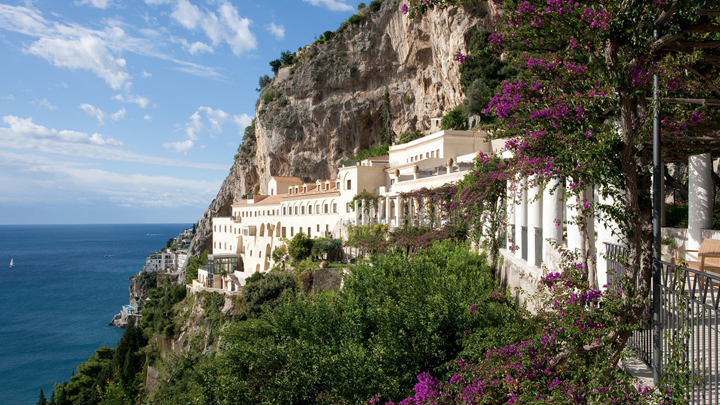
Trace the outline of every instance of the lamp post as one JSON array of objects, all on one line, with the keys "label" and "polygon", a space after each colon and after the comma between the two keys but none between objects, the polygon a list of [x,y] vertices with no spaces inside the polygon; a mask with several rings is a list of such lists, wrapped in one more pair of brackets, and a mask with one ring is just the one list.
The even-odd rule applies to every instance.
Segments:
[{"label": "lamp post", "polygon": [[[660,292],[662,266],[660,262],[661,258],[661,205],[664,199],[661,195],[661,182],[665,180],[661,178],[661,163],[660,144],[661,140],[660,131],[660,116],[658,92],[658,77],[656,72],[653,77],[653,98],[654,102],[653,135],[653,205],[652,213],[653,223],[653,246],[652,279],[653,325],[653,382],[658,385],[662,372],[662,335],[661,312],[661,290]],[[654,30],[654,41],[659,41],[658,31]]]}]

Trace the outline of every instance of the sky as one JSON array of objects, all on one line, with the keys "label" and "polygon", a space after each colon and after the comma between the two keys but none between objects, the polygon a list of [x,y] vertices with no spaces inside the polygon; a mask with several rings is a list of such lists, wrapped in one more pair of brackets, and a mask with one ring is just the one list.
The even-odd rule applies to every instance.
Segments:
[{"label": "sky", "polygon": [[296,51],[326,30],[333,30],[357,10],[355,1],[335,0],[0,0],[0,191],[0,224],[192,223],[200,219],[230,170],[245,127],[253,119],[259,76],[272,74],[268,63],[286,50]]}]

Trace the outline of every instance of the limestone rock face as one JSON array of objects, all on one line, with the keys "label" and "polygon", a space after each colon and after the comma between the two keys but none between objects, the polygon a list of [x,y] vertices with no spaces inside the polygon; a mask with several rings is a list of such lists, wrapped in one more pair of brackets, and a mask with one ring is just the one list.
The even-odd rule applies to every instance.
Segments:
[{"label": "limestone rock face", "polygon": [[243,195],[257,190],[264,195],[270,175],[297,176],[306,181],[333,178],[341,161],[367,147],[381,143],[383,124],[382,113],[387,108],[386,93],[389,97],[390,128],[397,138],[406,131],[430,129],[430,118],[439,117],[462,102],[464,96],[460,84],[459,64],[453,60],[458,51],[467,54],[467,43],[478,29],[486,28],[488,11],[486,2],[470,7],[453,7],[411,20],[401,13],[402,2],[386,0],[378,12],[365,8],[358,13],[366,17],[361,23],[349,25],[326,43],[306,46],[295,54],[299,62],[289,68],[283,68],[273,82],[264,90],[256,107],[255,142],[257,153],[252,156],[241,153],[215,199],[204,215],[190,248],[190,254],[199,256],[205,248],[211,247],[211,217],[230,215],[230,205]]}]

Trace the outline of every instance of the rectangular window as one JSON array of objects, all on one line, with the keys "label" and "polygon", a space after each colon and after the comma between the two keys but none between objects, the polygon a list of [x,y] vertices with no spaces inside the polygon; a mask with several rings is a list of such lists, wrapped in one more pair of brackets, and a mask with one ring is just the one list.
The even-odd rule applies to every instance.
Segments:
[{"label": "rectangular window", "polygon": [[308,238],[312,237],[311,236],[311,229],[309,226],[307,229],[308,232],[307,233]]},{"label": "rectangular window", "polygon": [[333,206],[333,213],[337,213],[338,212],[337,209],[337,203],[334,203]]},{"label": "rectangular window", "polygon": [[325,204],[324,207],[324,213],[328,214],[327,213],[329,212],[329,208],[328,204]]},{"label": "rectangular window", "polygon": [[351,212],[351,207],[350,203],[346,203],[346,211],[347,213]]},{"label": "rectangular window", "polygon": [[351,189],[351,179],[348,179],[347,181],[347,185],[346,189],[349,190]]},{"label": "rectangular window", "polygon": [[296,207],[298,206],[294,207],[295,215],[298,215],[298,207]]},{"label": "rectangular window", "polygon": [[282,237],[286,237],[286,227],[282,227],[281,230],[282,230],[281,235],[282,233]]},{"label": "rectangular window", "polygon": [[325,190],[329,190],[329,183],[326,183],[325,188]]},{"label": "rectangular window", "polygon": [[305,213],[305,207],[303,207],[305,206],[301,207],[301,215],[304,215]]},{"label": "rectangular window", "polygon": [[434,158],[435,157],[435,153],[433,150],[431,153],[431,158]]},{"label": "rectangular window", "polygon": [[311,209],[314,207],[310,206],[308,208],[308,214],[312,214],[313,210]]},{"label": "rectangular window", "polygon": [[436,152],[436,157],[438,158],[442,157],[440,155],[440,149],[437,149]]},{"label": "rectangular window", "polygon": [[329,232],[329,226],[330,225],[326,224],[326,232]]},{"label": "rectangular window", "polygon": [[270,195],[274,195],[274,190],[275,189],[271,188],[270,193]]},{"label": "rectangular window", "polygon": [[290,229],[290,233],[291,237],[294,236],[294,227],[291,227]]},{"label": "rectangular window", "polygon": [[320,232],[320,224],[317,224],[317,232]]},{"label": "rectangular window", "polygon": [[283,207],[283,215],[287,215],[287,207]]}]

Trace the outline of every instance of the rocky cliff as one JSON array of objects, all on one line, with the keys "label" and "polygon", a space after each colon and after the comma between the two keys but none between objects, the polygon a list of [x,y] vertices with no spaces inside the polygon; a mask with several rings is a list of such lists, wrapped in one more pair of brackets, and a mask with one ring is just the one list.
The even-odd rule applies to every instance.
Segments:
[{"label": "rocky cliff", "polygon": [[[297,62],[281,69],[272,82],[261,94],[255,112],[254,138],[247,139],[241,147],[232,170],[201,220],[189,253],[198,256],[211,246],[211,217],[230,215],[230,205],[248,193],[266,193],[265,186],[271,175],[297,176],[307,181],[334,177],[340,161],[371,145],[381,143],[383,127],[398,136],[405,131],[430,129],[430,118],[439,117],[461,102],[464,96],[461,89],[458,64],[452,60],[459,50],[464,53],[472,34],[487,25],[487,4],[483,3],[470,7],[453,7],[412,20],[402,14],[400,1],[386,0],[377,12],[367,8],[360,11],[352,23],[346,23],[328,40],[301,48],[295,55]],[[382,113],[389,108],[391,119],[383,120]]]}]

